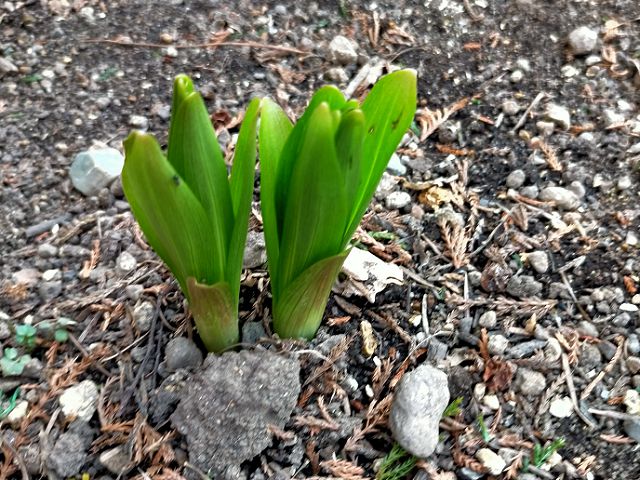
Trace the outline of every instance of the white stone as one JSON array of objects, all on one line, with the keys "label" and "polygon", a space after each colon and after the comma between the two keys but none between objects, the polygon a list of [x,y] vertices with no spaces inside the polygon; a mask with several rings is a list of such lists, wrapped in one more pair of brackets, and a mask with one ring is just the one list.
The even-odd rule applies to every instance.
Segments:
[{"label": "white stone", "polygon": [[561,69],[561,73],[563,77],[568,78],[570,78],[575,76],[580,72],[572,65],[564,65]]},{"label": "white stone", "polygon": [[567,418],[573,414],[573,403],[569,397],[564,396],[555,398],[550,404],[549,411],[552,416],[559,418]]},{"label": "white stone", "polygon": [[76,418],[88,422],[92,417],[96,410],[98,397],[98,390],[96,384],[90,380],[84,380],[78,384],[66,389],[60,397],[59,402],[64,416],[70,418]]},{"label": "white stone", "polygon": [[75,158],[70,169],[70,175],[73,186],[87,196],[95,196],[103,188],[107,187],[121,172],[124,165],[124,158],[118,150],[111,148],[100,149],[85,151],[78,154]]},{"label": "white stone", "polygon": [[476,452],[476,458],[481,462],[484,467],[486,467],[490,474],[494,475],[498,475],[503,472],[506,467],[506,463],[504,459],[490,449],[488,448],[482,448]]},{"label": "white stone", "polygon": [[26,415],[28,410],[29,402],[24,400],[18,402],[10,413],[6,416],[6,421],[13,426],[17,426]]},{"label": "white stone", "polygon": [[640,415],[640,394],[637,390],[633,389],[628,389],[625,394],[623,401],[626,407],[628,414],[633,415]]},{"label": "white stone", "polygon": [[501,108],[503,112],[507,115],[513,115],[517,114],[520,110],[520,107],[518,103],[513,100],[505,100],[502,104]]},{"label": "white stone", "polygon": [[166,48],[165,51],[166,56],[173,58],[177,57],[178,55],[178,51],[174,46],[170,46]]},{"label": "white stone", "polygon": [[498,410],[500,407],[500,403],[498,398],[496,395],[490,394],[492,395],[486,395],[482,400],[483,404],[492,410]]},{"label": "white stone", "polygon": [[632,303],[623,303],[619,306],[619,310],[626,312],[633,313],[638,312],[639,308],[638,306]]},{"label": "white stone", "polygon": [[488,344],[488,348],[490,353],[496,355],[501,355],[505,352],[509,345],[508,339],[502,335],[493,335],[489,337]]},{"label": "white stone", "polygon": [[625,243],[630,246],[634,246],[638,245],[639,241],[637,235],[633,232],[629,231],[626,236]]},{"label": "white stone", "polygon": [[127,251],[123,251],[116,259],[116,268],[119,274],[124,275],[132,271],[136,268],[137,264],[136,258]]},{"label": "white stone", "polygon": [[339,64],[346,65],[353,63],[357,60],[357,53],[352,42],[344,36],[338,35],[333,38],[329,46],[329,51],[331,58]]},{"label": "white stone", "polygon": [[568,41],[571,48],[574,54],[579,55],[588,54],[595,50],[597,45],[598,35],[597,31],[585,26],[582,26],[575,29],[569,34]]},{"label": "white stone", "polygon": [[549,201],[554,203],[559,207],[565,210],[574,210],[578,208],[580,204],[580,200],[576,194],[572,191],[562,187],[551,186],[543,189],[539,194],[538,198],[543,201]]},{"label": "white stone", "polygon": [[557,125],[566,130],[570,129],[571,121],[571,115],[569,111],[566,107],[556,104],[551,103],[547,105],[546,114],[547,119],[553,122]]},{"label": "white stone", "polygon": [[387,166],[387,171],[394,175],[398,175],[401,176],[406,174],[407,170],[406,166],[402,162],[399,156],[395,152],[391,157]]},{"label": "white stone", "polygon": [[407,206],[411,203],[411,196],[408,192],[400,191],[390,193],[385,200],[386,207],[390,210],[399,210]]},{"label": "white stone", "polygon": [[129,125],[133,127],[138,128],[142,130],[146,130],[148,128],[149,122],[147,117],[139,115],[131,115],[129,118]]},{"label": "white stone", "polygon": [[546,252],[542,251],[534,251],[527,254],[527,258],[532,268],[538,273],[544,273],[548,271],[549,265],[549,260]]},{"label": "white stone", "polygon": [[339,67],[335,67],[328,69],[324,76],[327,80],[341,84],[348,82],[349,78],[348,74],[347,74],[343,68]]}]

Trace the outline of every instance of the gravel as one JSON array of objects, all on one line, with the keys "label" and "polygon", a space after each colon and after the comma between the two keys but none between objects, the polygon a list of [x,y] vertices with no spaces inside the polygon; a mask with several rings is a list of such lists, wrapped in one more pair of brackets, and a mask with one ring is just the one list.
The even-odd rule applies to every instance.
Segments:
[{"label": "gravel", "polygon": [[581,26],[571,31],[568,37],[568,43],[573,53],[577,55],[584,55],[592,52],[596,49],[598,38],[598,31],[585,26]]},{"label": "gravel", "polygon": [[167,371],[173,372],[179,369],[197,367],[202,363],[203,357],[202,353],[193,341],[185,337],[178,337],[168,341],[165,351],[165,362]]},{"label": "gravel", "polygon": [[124,165],[124,158],[118,150],[111,148],[89,150],[80,153],[75,157],[70,169],[70,175],[73,186],[85,195],[90,196],[97,195],[101,189],[107,187],[115,178],[119,176]]},{"label": "gravel", "polygon": [[562,209],[567,210],[576,210],[580,205],[580,200],[574,192],[565,188],[556,186],[550,186],[542,189],[537,199],[544,201],[552,202]]}]

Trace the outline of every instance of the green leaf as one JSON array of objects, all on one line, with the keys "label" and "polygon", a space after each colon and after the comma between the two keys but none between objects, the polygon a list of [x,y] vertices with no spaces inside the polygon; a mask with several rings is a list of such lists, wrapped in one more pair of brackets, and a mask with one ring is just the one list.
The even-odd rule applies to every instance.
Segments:
[{"label": "green leaf", "polygon": [[66,343],[69,337],[69,333],[64,329],[59,328],[54,331],[54,340],[59,343]]},{"label": "green leaf", "polygon": [[336,133],[335,140],[336,150],[343,173],[344,185],[347,196],[346,201],[348,208],[352,208],[356,199],[358,191],[358,187],[362,174],[362,151],[364,135],[364,126],[365,120],[364,115],[360,109],[352,109],[343,115],[342,119]]},{"label": "green leaf", "polygon": [[233,204],[234,221],[229,245],[227,269],[227,281],[231,289],[231,298],[238,298],[244,250],[245,246],[254,187],[256,158],[256,135],[258,115],[261,103],[259,99],[254,99],[250,104],[246,112],[239,134],[236,146],[230,181],[230,187]]},{"label": "green leaf", "polygon": [[339,254],[319,261],[307,269],[286,287],[281,296],[274,297],[273,312],[274,331],[282,338],[302,338],[311,339],[316,334],[321,322],[331,289],[350,250],[345,250]]},{"label": "green leaf", "polygon": [[208,216],[188,186],[164,157],[156,141],[152,136],[133,131],[124,143],[126,156],[122,176],[123,188],[133,213],[145,234],[150,244],[175,275],[185,293],[187,276],[195,276],[200,282],[212,284],[222,279],[226,260],[222,252],[211,248],[213,233]]},{"label": "green leaf", "polygon": [[277,277],[277,267],[279,260],[279,220],[275,202],[276,195],[275,188],[279,161],[285,144],[293,127],[283,110],[274,102],[264,98],[260,115],[259,149],[260,153],[260,199],[268,261],[269,272],[273,279]]},{"label": "green leaf", "polygon": [[3,352],[3,356],[9,360],[15,360],[18,356],[19,352],[16,348],[8,347],[10,348],[5,348]]},{"label": "green leaf", "polygon": [[345,234],[345,243],[349,241],[363,216],[391,156],[399,144],[403,136],[411,124],[415,113],[417,92],[415,70],[401,70],[382,77],[375,85],[363,103],[361,109],[365,117],[365,136],[362,155],[363,162],[362,169],[364,176],[358,188],[357,205],[353,210]]},{"label": "green leaf", "polygon": [[199,334],[208,351],[219,352],[239,342],[239,334],[237,312],[237,300],[232,295],[231,289],[226,282],[220,282],[213,285],[205,285],[197,282],[193,277],[188,277],[187,282],[189,305]]},{"label": "green leaf", "polygon": [[346,106],[346,102],[340,90],[333,86],[324,86],[315,93],[305,111],[289,135],[279,160],[275,188],[276,211],[278,212],[278,224],[280,239],[284,228],[283,219],[279,215],[285,211],[290,198],[291,180],[295,166],[299,161],[300,154],[303,147],[304,140],[307,136],[307,130],[311,127],[313,133],[316,127],[313,116],[320,105],[325,104],[330,112],[340,110]]},{"label": "green leaf", "polygon": [[341,168],[339,164],[334,144],[334,131],[331,113],[328,103],[322,103],[315,109],[309,123],[314,127],[308,129],[302,140],[300,149],[291,176],[284,213],[283,229],[280,248],[287,255],[281,255],[276,281],[276,291],[280,291],[309,267],[320,260],[334,255],[343,249],[342,239],[347,215],[346,196]]},{"label": "green leaf", "polygon": [[192,92],[179,102],[178,108],[172,118],[171,134],[168,147],[168,160],[199,201],[207,215],[211,230],[210,248],[221,258],[226,258],[233,222],[233,211],[227,171],[206,107],[200,95],[196,92]]}]

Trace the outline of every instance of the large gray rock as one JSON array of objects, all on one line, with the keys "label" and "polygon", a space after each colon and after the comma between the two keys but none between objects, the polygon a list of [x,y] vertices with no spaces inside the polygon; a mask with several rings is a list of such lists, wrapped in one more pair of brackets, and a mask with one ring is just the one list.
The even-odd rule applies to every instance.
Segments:
[{"label": "large gray rock", "polygon": [[260,267],[265,264],[267,260],[266,253],[266,247],[264,233],[259,231],[254,231],[252,230],[248,232],[244,253],[243,262],[243,268],[250,269],[254,269]]},{"label": "large gray rock", "polygon": [[104,148],[102,149],[90,150],[79,153],[75,158],[70,169],[70,176],[74,187],[87,196],[94,196],[98,194],[100,190],[108,186],[121,172],[124,165],[124,159],[122,155],[118,150],[111,148]]},{"label": "large gray rock", "polygon": [[447,376],[444,372],[428,365],[422,365],[411,372],[404,375],[398,384],[394,397],[389,418],[390,427],[395,439],[403,448],[417,457],[426,458],[433,453],[438,443],[439,427],[439,422],[449,401],[449,394]]},{"label": "large gray rock", "polygon": [[174,426],[186,439],[189,449],[189,459],[191,463],[214,478],[233,478],[240,464],[255,457],[272,443],[267,425],[283,428],[296,404],[300,388],[298,360],[283,357],[274,353],[241,351],[225,353],[221,356],[208,355],[202,371],[191,379],[180,393],[181,400],[171,419]]},{"label": "large gray rock", "polygon": [[69,428],[69,430],[59,436],[47,458],[46,462],[48,467],[53,470],[60,476],[64,478],[79,474],[88,457],[88,451],[95,433],[87,423],[83,422],[74,422]]}]

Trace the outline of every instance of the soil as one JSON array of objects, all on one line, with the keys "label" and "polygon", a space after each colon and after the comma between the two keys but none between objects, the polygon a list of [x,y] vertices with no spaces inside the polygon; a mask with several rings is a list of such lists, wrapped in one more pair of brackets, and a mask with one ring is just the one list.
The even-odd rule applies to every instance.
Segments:
[{"label": "soil", "polygon": [[[265,337],[247,348],[299,353],[302,389],[295,412],[272,446],[240,467],[237,478],[381,478],[377,469],[394,444],[386,419],[394,385],[405,372],[426,361],[448,373],[452,399],[461,397],[460,413],[441,422],[441,441],[435,453],[400,479],[488,478],[486,467],[475,455],[484,446],[511,458],[498,478],[640,478],[639,440],[622,421],[640,421],[628,399],[640,390],[639,244],[640,210],[640,11],[636,0],[526,0],[322,1],[305,4],[291,2],[34,0],[0,5],[0,346],[34,358],[20,375],[0,377],[5,407],[18,387],[16,402],[28,402],[24,412],[0,420],[0,478],[118,477],[106,465],[103,454],[118,447],[129,452],[119,478],[193,478],[187,444],[164,414],[155,417],[150,402],[166,377],[165,344],[178,335],[198,340],[176,282],[143,240],[117,182],[90,198],[73,188],[68,170],[76,154],[98,144],[120,149],[129,130],[142,125],[166,143],[172,77],[188,73],[204,96],[223,144],[237,133],[237,119],[253,96],[274,97],[292,116],[300,113],[313,91],[330,80],[345,89],[358,73],[384,60],[386,69],[404,67],[418,70],[419,108],[414,127],[398,152],[404,167],[387,173],[393,190],[411,193],[411,204],[389,210],[386,192],[378,192],[356,238],[359,246],[405,270],[405,283],[380,292],[374,301],[333,293],[318,338],[309,344],[269,338],[269,292],[265,265],[244,271],[240,321],[253,328],[265,325]],[[98,386],[97,411],[81,426],[61,412],[60,395],[86,379]],[[338,34],[352,39],[359,55],[348,65],[337,65],[328,45]],[[567,42],[571,32],[583,25],[598,33],[597,45],[581,55]],[[75,440],[77,471],[62,474],[50,455]],[[535,446],[565,439],[555,464],[533,465]],[[563,419],[551,414],[548,406],[557,398],[574,395],[580,406]],[[541,372],[545,381],[538,394],[524,393],[518,372]],[[364,320],[371,322],[378,345],[372,358],[362,354]],[[567,205],[537,193],[548,187],[567,188],[577,205]],[[145,300],[161,313],[161,321],[145,325],[136,313]],[[37,326],[35,345],[25,345],[15,333],[19,325]],[[571,125],[547,118],[550,103],[567,109]],[[135,269],[122,273],[115,264],[125,250],[137,260]],[[68,341],[59,343],[47,333],[46,322],[68,332]],[[532,252],[544,252],[548,267],[534,266]],[[495,322],[480,320],[490,310],[498,315]],[[261,230],[259,215],[253,215],[251,228]],[[353,85],[359,95],[370,85]]]}]

